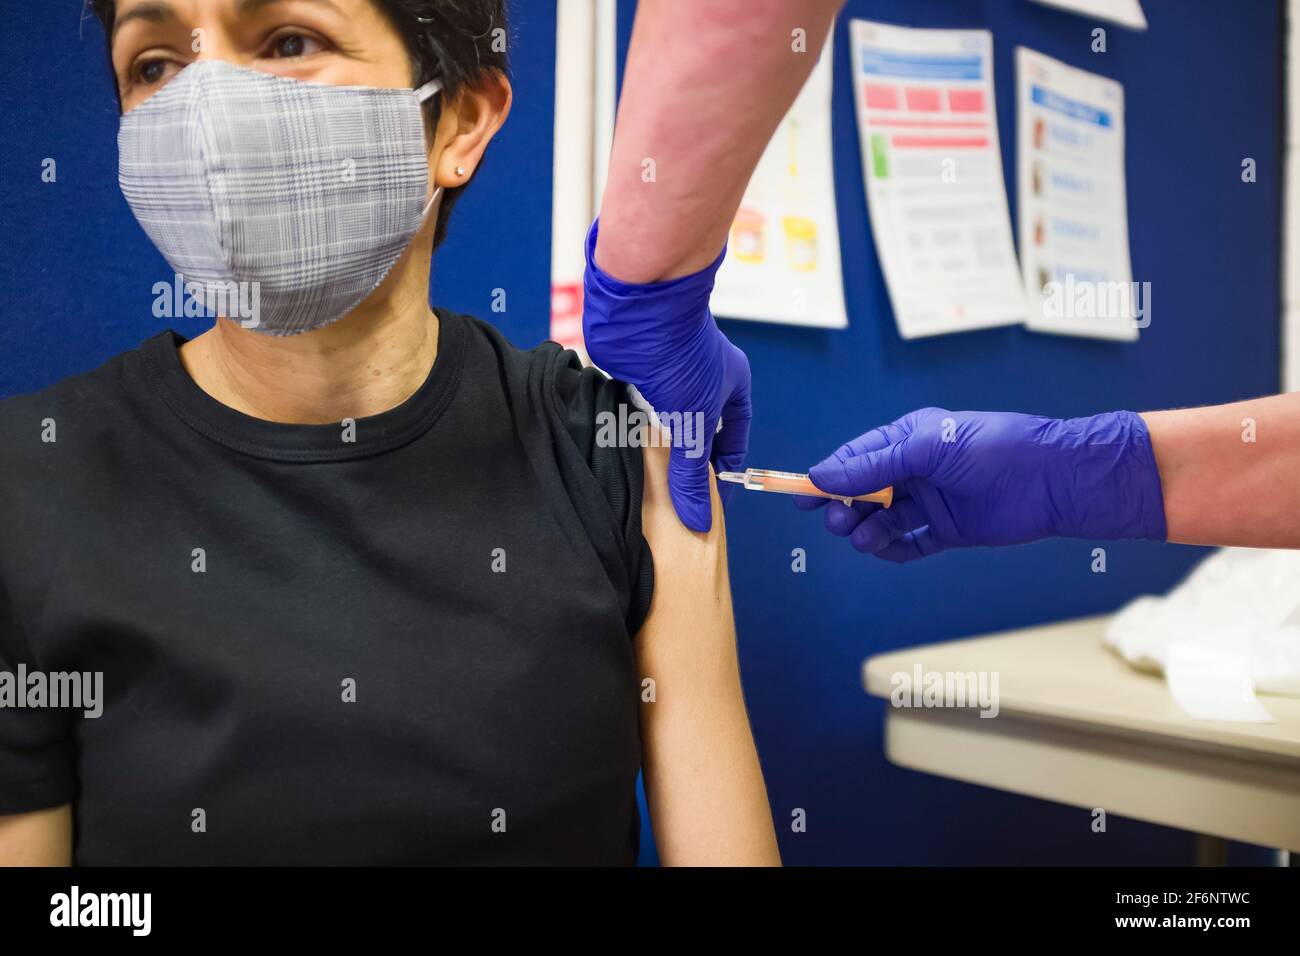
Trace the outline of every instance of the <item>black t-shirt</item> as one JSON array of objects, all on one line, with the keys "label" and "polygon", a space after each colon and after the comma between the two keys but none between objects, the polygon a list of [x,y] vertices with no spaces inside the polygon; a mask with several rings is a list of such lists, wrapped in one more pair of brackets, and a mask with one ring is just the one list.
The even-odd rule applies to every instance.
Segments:
[{"label": "black t-shirt", "polygon": [[408,401],[383,414],[340,425],[288,426],[247,417],[205,395],[180,365],[178,335],[165,332],[98,369],[0,404],[0,672],[103,673],[102,716],[87,719],[80,710],[0,706],[0,815],[73,802],[77,864],[470,863],[631,863],[637,842],[638,688],[632,641],[651,603],[653,562],[641,532],[642,461],[639,449],[599,447],[596,416],[627,401],[625,390],[550,343],[522,352],[479,321],[440,310],[439,350],[430,377]]}]

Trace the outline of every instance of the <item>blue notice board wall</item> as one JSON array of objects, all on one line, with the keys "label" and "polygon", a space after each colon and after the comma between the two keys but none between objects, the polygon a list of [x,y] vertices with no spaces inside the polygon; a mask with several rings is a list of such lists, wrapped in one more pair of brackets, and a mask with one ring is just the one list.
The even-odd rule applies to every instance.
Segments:
[{"label": "blue notice board wall", "polygon": [[[750,356],[756,385],[751,465],[802,471],[844,440],[916,407],[932,405],[1076,416],[1114,408],[1144,409],[1225,402],[1273,392],[1280,388],[1281,39],[1276,0],[1142,0],[1151,29],[1139,33],[1025,0],[850,0],[834,29],[834,162],[849,328],[835,332],[724,320],[724,331]],[[728,512],[729,551],[744,683],[785,860],[790,864],[1185,863],[1192,849],[1186,834],[1112,817],[1106,834],[1093,834],[1087,812],[903,770],[886,762],[882,741],[883,702],[864,695],[860,674],[862,659],[879,651],[1114,610],[1134,596],[1167,590],[1204,554],[1202,549],[1144,543],[1108,543],[1108,573],[1091,573],[1091,541],[1052,541],[1018,548],[949,553],[901,568],[860,555],[781,498],[739,494]],[[905,26],[988,29],[993,35],[999,131],[1013,224],[1015,220],[1015,47],[1019,44],[1125,84],[1128,200],[1134,278],[1152,282],[1151,325],[1134,345],[1035,334],[1016,327],[907,341],[898,336],[869,227],[852,93],[847,19],[864,18]],[[626,52],[634,10],[620,3],[622,54]],[[796,808],[807,812],[807,832],[792,834],[789,822]],[[807,550],[807,573],[791,573],[793,548]],[[1242,183],[1242,159],[1256,159],[1258,181]],[[1092,53],[1092,30],[1106,28],[1106,53]]]}]

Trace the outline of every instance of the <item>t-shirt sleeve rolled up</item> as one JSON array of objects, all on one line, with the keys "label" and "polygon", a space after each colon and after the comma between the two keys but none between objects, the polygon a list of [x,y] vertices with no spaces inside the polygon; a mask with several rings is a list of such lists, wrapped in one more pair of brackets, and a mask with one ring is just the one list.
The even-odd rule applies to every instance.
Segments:
[{"label": "t-shirt sleeve rolled up", "polygon": [[644,489],[644,457],[642,447],[632,444],[617,423],[634,422],[640,417],[626,384],[607,377],[594,368],[582,368],[574,352],[557,352],[554,359],[552,387],[557,413],[591,471],[616,529],[615,536],[621,559],[621,567],[605,564],[620,580],[614,582],[627,597],[628,607],[626,620],[629,634],[636,636],[649,612],[653,589],[653,558],[643,534],[641,517]]}]

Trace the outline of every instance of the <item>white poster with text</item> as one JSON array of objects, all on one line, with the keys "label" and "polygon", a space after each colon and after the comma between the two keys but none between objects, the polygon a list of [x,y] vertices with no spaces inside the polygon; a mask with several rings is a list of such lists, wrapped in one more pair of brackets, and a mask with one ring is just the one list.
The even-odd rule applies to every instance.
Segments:
[{"label": "white poster with text", "polygon": [[906,339],[1022,322],[1025,315],[1023,286],[1015,255],[998,134],[993,78],[991,33],[983,30],[914,29],[855,19],[850,24],[854,91],[870,223],[900,335]]},{"label": "white poster with text", "polygon": [[1150,320],[1150,284],[1132,282],[1126,202],[1123,87],[1116,81],[1072,67],[1021,46],[1016,52],[1018,99],[1018,210],[1021,264],[1028,307],[1027,327],[1037,331],[1131,341]]}]

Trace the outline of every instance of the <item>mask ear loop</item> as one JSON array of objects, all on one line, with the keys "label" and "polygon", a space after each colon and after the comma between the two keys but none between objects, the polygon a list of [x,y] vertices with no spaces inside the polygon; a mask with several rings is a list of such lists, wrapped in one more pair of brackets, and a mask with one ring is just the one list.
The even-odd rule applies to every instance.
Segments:
[{"label": "mask ear loop", "polygon": [[[418,102],[422,105],[442,89],[444,83],[439,79],[434,79],[414,90]],[[439,200],[443,190],[440,185],[435,185],[433,192],[421,215],[422,222]]]}]

